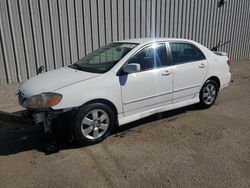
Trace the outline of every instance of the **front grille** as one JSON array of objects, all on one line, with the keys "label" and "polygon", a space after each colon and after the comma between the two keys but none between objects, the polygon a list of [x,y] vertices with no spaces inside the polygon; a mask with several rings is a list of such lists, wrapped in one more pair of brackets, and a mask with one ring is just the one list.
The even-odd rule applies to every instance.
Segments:
[{"label": "front grille", "polygon": [[17,93],[18,97],[20,106],[21,104],[22,106],[23,102],[27,99],[23,96],[25,95],[19,90],[18,95]]}]

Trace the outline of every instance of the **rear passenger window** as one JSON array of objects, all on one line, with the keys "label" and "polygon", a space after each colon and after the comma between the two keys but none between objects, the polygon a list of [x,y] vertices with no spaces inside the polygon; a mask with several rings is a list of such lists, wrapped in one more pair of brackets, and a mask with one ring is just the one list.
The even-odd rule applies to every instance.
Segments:
[{"label": "rear passenger window", "polygon": [[195,61],[204,60],[205,58],[205,57],[201,51],[198,48],[191,44],[185,43],[170,43],[171,55],[172,53],[172,59],[174,64],[178,64]]},{"label": "rear passenger window", "polygon": [[145,48],[140,51],[130,59],[128,63],[136,63],[140,64],[141,68],[141,71],[155,68],[165,66],[167,65],[167,53],[165,44],[154,44]]}]

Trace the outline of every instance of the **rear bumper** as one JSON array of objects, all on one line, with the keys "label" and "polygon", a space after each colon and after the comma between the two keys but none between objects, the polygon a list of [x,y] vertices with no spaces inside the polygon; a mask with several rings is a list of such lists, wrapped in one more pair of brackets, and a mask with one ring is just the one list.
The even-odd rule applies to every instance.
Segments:
[{"label": "rear bumper", "polygon": [[220,89],[222,89],[228,86],[231,80],[231,73],[229,72],[225,74],[221,77],[220,81],[221,83]]}]

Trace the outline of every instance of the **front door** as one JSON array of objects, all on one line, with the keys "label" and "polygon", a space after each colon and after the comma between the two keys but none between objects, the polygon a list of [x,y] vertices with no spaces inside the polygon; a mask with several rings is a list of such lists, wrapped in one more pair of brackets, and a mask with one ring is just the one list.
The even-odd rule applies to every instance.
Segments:
[{"label": "front door", "polygon": [[173,81],[172,67],[168,65],[166,46],[166,43],[160,43],[158,44],[152,44],[145,47],[141,50],[128,61],[128,63],[138,63],[141,67],[141,71],[139,72],[120,76],[121,87],[123,107],[124,113],[125,116],[137,113],[168,104],[172,103]]}]

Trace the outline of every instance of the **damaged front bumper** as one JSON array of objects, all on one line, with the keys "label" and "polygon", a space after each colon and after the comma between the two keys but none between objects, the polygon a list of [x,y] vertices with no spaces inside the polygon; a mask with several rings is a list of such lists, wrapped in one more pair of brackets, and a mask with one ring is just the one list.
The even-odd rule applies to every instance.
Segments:
[{"label": "damaged front bumper", "polygon": [[[22,114],[25,119],[30,119],[33,125],[40,125],[42,124],[44,128],[44,132],[46,133],[50,133],[51,132],[51,128],[52,120],[58,118],[59,116],[60,115],[64,113],[72,110],[72,108],[63,109],[55,110],[52,108],[50,107],[42,109],[43,108],[29,108],[22,113],[24,114]],[[29,99],[19,90],[19,91],[17,94],[20,106],[24,106],[24,102]]]},{"label": "damaged front bumper", "polygon": [[[35,106],[35,108],[26,108],[28,109],[23,112],[23,117],[27,119],[31,120],[33,125],[42,125],[45,133],[51,133],[51,130],[52,122],[55,118],[56,119],[63,114],[64,114],[73,110],[73,108],[67,108],[63,109],[55,110],[51,107],[45,108],[38,108],[38,106]],[[18,94],[17,92],[19,103],[22,106],[24,106],[25,101],[28,100],[28,99],[25,94],[24,94],[19,90]]]},{"label": "damaged front bumper", "polygon": [[51,132],[52,121],[55,119],[59,118],[59,117],[67,112],[73,111],[72,110],[72,108],[56,110],[54,110],[51,108],[47,109],[36,110],[32,109],[28,109],[23,112],[23,116],[24,118],[28,118],[32,120],[33,125],[42,125],[45,133],[46,133],[50,134]]}]

